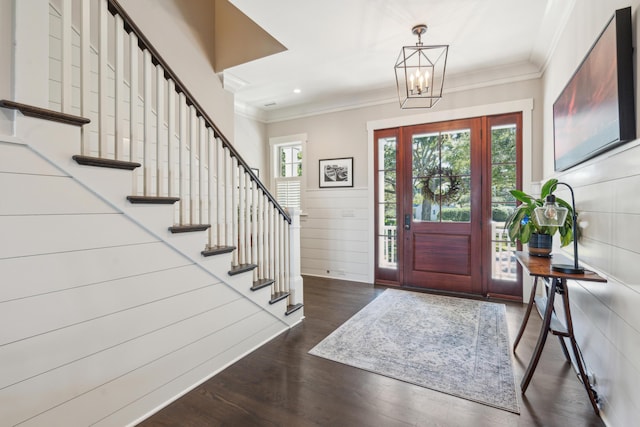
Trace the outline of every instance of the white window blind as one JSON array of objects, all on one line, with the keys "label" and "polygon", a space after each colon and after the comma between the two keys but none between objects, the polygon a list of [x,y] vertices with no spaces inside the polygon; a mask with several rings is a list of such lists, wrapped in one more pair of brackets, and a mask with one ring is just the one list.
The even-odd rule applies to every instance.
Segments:
[{"label": "white window blind", "polygon": [[301,209],[301,177],[297,176],[293,177],[279,177],[275,178],[276,186],[276,197],[278,201],[283,207]]}]

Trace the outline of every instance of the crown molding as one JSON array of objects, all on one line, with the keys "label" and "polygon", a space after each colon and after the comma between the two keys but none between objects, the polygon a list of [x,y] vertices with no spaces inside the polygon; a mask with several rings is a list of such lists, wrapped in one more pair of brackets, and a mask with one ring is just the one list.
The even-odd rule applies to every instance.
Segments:
[{"label": "crown molding", "polygon": [[[348,96],[335,97],[330,101],[320,101],[265,111],[257,108],[264,113],[259,120],[266,124],[310,117],[386,104],[398,103],[395,86],[368,92],[359,96],[357,100]],[[443,96],[453,93],[525,81],[538,79],[542,76],[542,72],[529,62],[519,62],[513,64],[493,67],[469,73],[447,77]]]}]

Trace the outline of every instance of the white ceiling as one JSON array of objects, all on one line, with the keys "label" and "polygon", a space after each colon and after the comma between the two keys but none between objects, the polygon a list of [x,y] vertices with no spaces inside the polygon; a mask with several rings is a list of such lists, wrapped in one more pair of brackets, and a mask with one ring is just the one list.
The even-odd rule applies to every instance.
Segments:
[{"label": "white ceiling", "polygon": [[413,25],[428,24],[428,31],[422,38],[423,44],[450,44],[444,88],[445,93],[457,90],[540,76],[571,10],[575,0],[248,0],[230,0],[233,4],[286,47],[287,51],[224,70],[225,86],[234,92],[237,106],[270,121],[320,112],[390,101],[396,96],[394,66],[402,45],[415,45],[417,38],[410,32]]}]

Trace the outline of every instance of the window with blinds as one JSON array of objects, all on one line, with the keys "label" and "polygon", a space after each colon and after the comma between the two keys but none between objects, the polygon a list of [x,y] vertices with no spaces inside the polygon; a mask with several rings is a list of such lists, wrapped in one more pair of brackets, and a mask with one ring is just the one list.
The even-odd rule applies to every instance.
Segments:
[{"label": "window with blinds", "polygon": [[284,207],[301,209],[302,148],[301,142],[276,145],[274,152],[276,160],[275,188],[276,197],[279,203]]},{"label": "window with blinds", "polygon": [[301,177],[278,177],[276,180],[276,197],[278,201],[283,207],[301,209]]}]

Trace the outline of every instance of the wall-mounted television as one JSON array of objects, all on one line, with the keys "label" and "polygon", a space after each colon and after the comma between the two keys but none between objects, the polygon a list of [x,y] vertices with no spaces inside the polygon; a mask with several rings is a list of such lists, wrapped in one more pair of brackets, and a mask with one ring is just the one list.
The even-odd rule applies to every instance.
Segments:
[{"label": "wall-mounted television", "polygon": [[617,10],[553,105],[555,171],[562,171],[574,166],[618,145],[636,138],[634,99],[631,7]]}]

